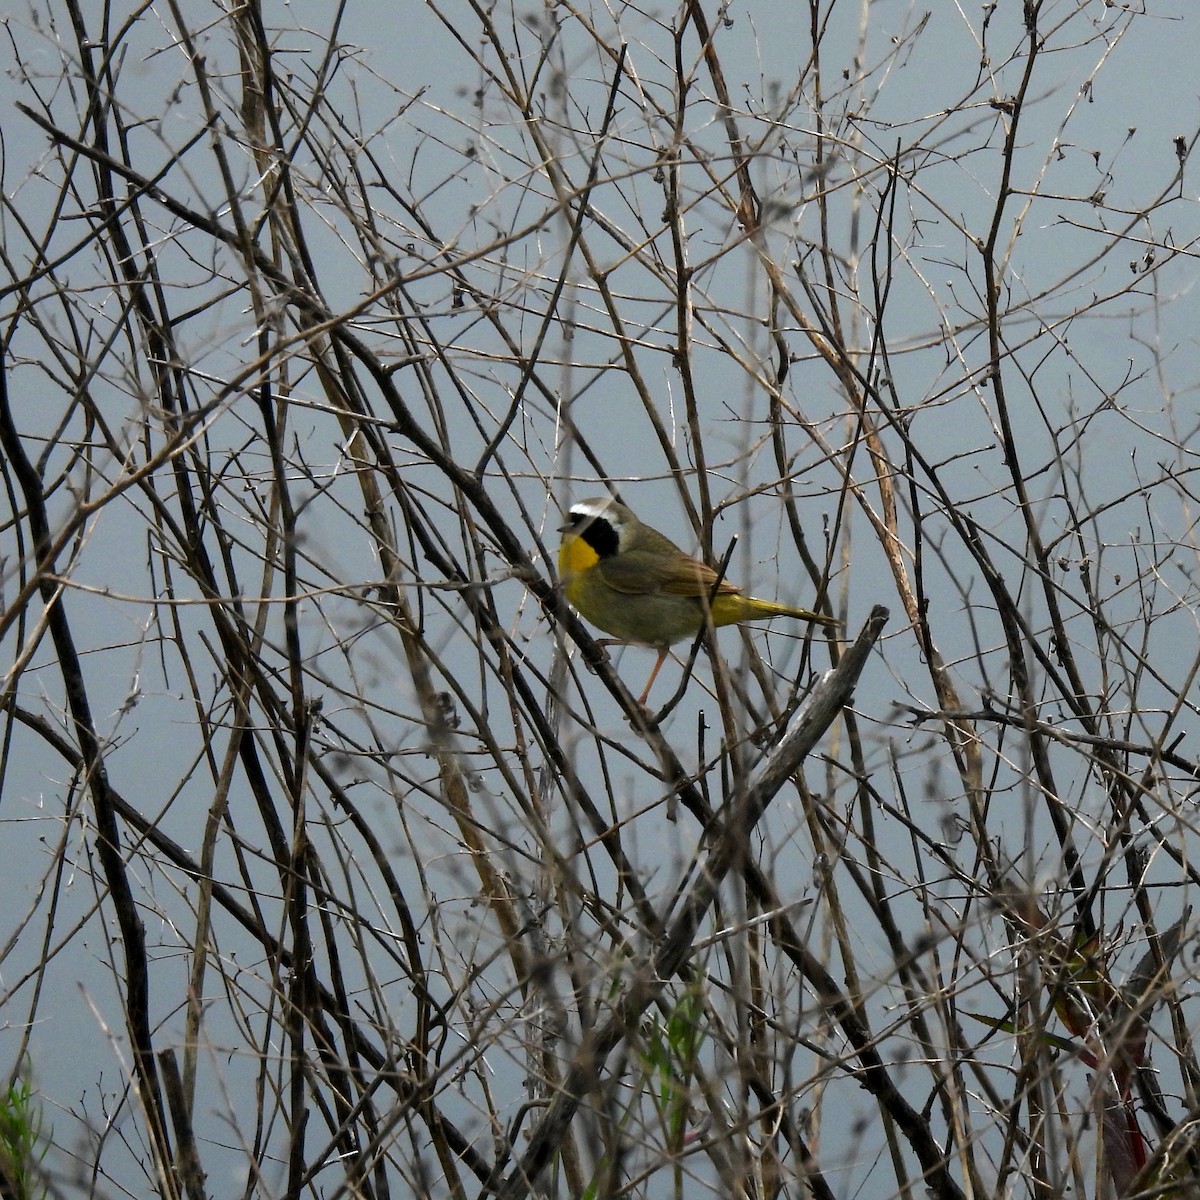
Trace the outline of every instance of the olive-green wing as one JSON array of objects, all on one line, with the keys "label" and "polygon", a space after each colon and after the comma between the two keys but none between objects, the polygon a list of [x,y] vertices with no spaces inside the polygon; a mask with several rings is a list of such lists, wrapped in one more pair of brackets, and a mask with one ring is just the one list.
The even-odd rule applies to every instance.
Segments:
[{"label": "olive-green wing", "polygon": [[[711,567],[678,551],[673,554],[644,550],[629,550],[602,561],[597,565],[606,582],[617,591],[632,595],[660,594],[697,597],[711,595],[718,575]],[[722,580],[717,590],[720,594],[738,593],[740,589],[726,580]]]}]

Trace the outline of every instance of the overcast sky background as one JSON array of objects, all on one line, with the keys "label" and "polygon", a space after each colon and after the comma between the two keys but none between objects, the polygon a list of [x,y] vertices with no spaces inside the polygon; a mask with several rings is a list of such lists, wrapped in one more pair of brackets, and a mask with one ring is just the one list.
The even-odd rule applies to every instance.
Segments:
[{"label": "overcast sky background", "polygon": [[[1191,485],[1197,423],[1197,185],[1194,159],[1181,174],[1175,139],[1192,148],[1200,122],[1200,20],[1186,0],[1147,2],[1145,13],[1097,2],[1046,3],[1040,25],[1049,40],[1022,123],[1012,187],[1032,193],[1003,283],[1017,316],[1007,327],[1035,505],[1062,538],[1059,566],[1068,591],[1087,560],[1115,621],[1140,622],[1150,590],[1157,615],[1140,648],[1162,673],[1138,698],[1157,713],[1183,692],[1195,706],[1196,568]],[[983,368],[988,360],[972,238],[985,238],[999,181],[1002,101],[1020,82],[1023,6],[1001,0],[986,23],[990,68],[981,72],[979,5],[829,4],[822,73],[840,136],[863,138],[821,178],[847,197],[832,206],[834,244],[868,264],[875,213],[849,198],[864,162],[903,152],[886,331],[889,375],[916,440],[1016,573],[1021,525],[1009,499]],[[382,188],[373,192],[386,251],[404,273],[543,219],[527,236],[471,265],[481,289],[516,298],[531,272],[555,278],[570,231],[530,161],[528,133],[469,58],[479,27],[466,0],[442,6],[464,41],[428,5],[348,2],[340,15],[338,63],[324,87],[333,110],[361,130],[396,188],[439,222],[428,237]],[[61,819],[74,782],[35,737],[13,732],[0,805],[7,851],[0,889],[0,990],[6,998],[0,1064],[10,1067],[24,1036],[57,1142],[71,1145],[75,1121],[100,1124],[126,1073],[110,945],[96,918],[87,830]],[[184,846],[197,846],[209,804],[202,779],[172,791],[198,746],[196,716],[177,662],[161,642],[146,514],[134,491],[91,521],[72,576],[102,593],[69,594],[116,786]],[[732,502],[712,530],[717,554],[738,535],[731,575],[760,594],[807,605],[812,588],[787,540],[763,394],[719,340],[770,374],[777,350],[760,321],[766,285],[726,208],[702,195],[703,173],[687,168],[689,250],[699,311],[694,361],[714,504]],[[573,270],[562,306],[574,322],[569,340],[556,325],[544,348],[542,373],[605,468],[589,468],[545,395],[532,388],[489,473],[489,485],[536,557],[554,548],[562,508],[613,481],[629,504],[689,549],[699,544],[642,403],[630,385],[595,291]],[[424,753],[397,641],[359,600],[380,566],[363,532],[342,435],[312,375],[298,380],[290,437],[313,473],[301,521],[310,583],[347,589],[303,607],[300,627],[313,678],[328,680],[324,718],[406,755]],[[712,14],[731,91],[762,151],[754,165],[756,187],[773,205],[768,238],[778,262],[790,263],[821,237],[804,101],[783,103],[809,53],[807,9],[798,3],[756,0]],[[893,608],[887,638],[855,697],[881,756],[890,742],[935,828],[952,837],[956,810],[895,704],[936,703],[876,542],[855,515],[849,566],[834,557],[831,599],[852,634],[876,602]],[[69,131],[76,102],[61,77],[72,49],[60,5],[12,10],[3,94],[4,247],[18,274],[32,263],[20,212],[37,238],[46,225],[57,170],[45,135],[14,106],[41,96]],[[597,29],[619,30],[644,94],[623,85],[593,206],[634,239],[659,230],[664,195],[650,167],[670,128],[643,98],[669,103],[676,10],[606,5],[585,10]],[[154,176],[204,125],[168,10],[146,6],[123,44],[123,101],[145,119],[135,135],[142,171]],[[525,69],[550,45],[542,104],[594,132],[604,110],[613,71],[565,8],[530,4],[492,10]],[[402,830],[387,769],[358,762],[344,771],[367,794],[401,871],[413,870],[407,839],[416,835],[461,944],[482,936],[473,883],[444,815],[428,797],[407,795],[409,830]],[[672,296],[614,240],[596,236],[664,426],[685,462],[694,460],[672,348]],[[520,376],[476,303],[459,304],[444,273],[412,285],[473,388],[475,410],[503,416]],[[253,317],[237,292],[180,329],[196,381],[231,379],[254,356]],[[304,213],[327,303],[335,312],[358,306],[379,285],[329,198]],[[62,381],[22,322],[8,384],[31,439],[77,421]],[[786,399],[837,447],[851,429],[831,374],[792,326]],[[793,429],[786,437],[811,549],[821,558],[842,482],[816,440]],[[305,79],[316,68],[337,6],[315,2],[265,5],[277,60]],[[546,673],[556,646],[544,616],[497,554],[482,566],[507,629]],[[228,1088],[202,1115],[216,1141],[256,1080],[232,1018],[214,1025],[210,1073]],[[629,832],[655,894],[669,895],[696,839],[654,809]],[[159,997],[182,996],[189,906],[147,871],[159,924]],[[199,304],[216,293],[202,241],[165,216],[158,267]],[[985,600],[975,621],[946,619],[940,645],[974,703],[983,689],[972,657],[1001,643]],[[217,6],[188,1],[178,7],[198,29],[214,85],[237,105],[237,61]],[[254,409],[231,403],[209,430],[216,456],[267,474]],[[984,593],[960,548],[947,544],[943,563],[930,553],[930,597],[948,619]],[[168,175],[168,190],[219,213],[223,187],[201,138]],[[430,639],[464,680],[480,670],[451,598],[429,596]],[[143,400],[128,388],[120,342],[91,385],[136,446]],[[538,854],[486,768],[481,802],[512,839],[512,872],[534,871]],[[866,1197],[871,1156],[854,1143],[851,1119],[827,1141],[828,1163],[845,1156],[841,1195]],[[60,721],[61,685],[47,644],[21,682],[23,701]],[[817,870],[798,843],[799,809],[783,806],[771,835],[805,895]],[[686,761],[695,761],[704,690],[695,683],[665,728]],[[97,345],[114,318],[101,264],[81,258],[65,275],[93,295]],[[802,640],[783,626],[754,633],[755,644],[785,678],[800,667]],[[354,319],[361,336],[399,359],[406,353],[384,304],[369,304]],[[630,814],[658,800],[639,758],[621,764],[613,788]],[[475,463],[495,428],[476,429],[466,404],[448,414],[463,463]],[[724,133],[699,85],[686,115],[698,141],[720,156]],[[595,143],[563,124],[555,151],[580,186]],[[601,727],[619,742],[629,734],[618,709],[580,670]],[[1070,488],[1093,512],[1080,528],[1052,468],[1057,456],[1079,472]],[[867,351],[877,315],[846,300],[851,342]],[[448,491],[435,469],[413,460],[408,478],[441,503]],[[14,596],[22,549],[3,531],[4,597]],[[1096,257],[1119,229],[1158,255]],[[652,656],[629,648],[616,661],[636,693]],[[202,606],[176,612],[184,639],[212,635]],[[251,799],[239,780],[230,805],[255,840]],[[1105,798],[1080,779],[1070,801],[1099,815]],[[117,1183],[143,1195],[131,1162],[113,1151]],[[231,1186],[243,1160],[232,1136],[228,1179],[210,1178],[214,1196]],[[477,680],[482,702],[501,721],[494,680]],[[83,223],[62,220],[53,243],[61,253]],[[862,27],[866,64],[885,64],[854,83]],[[498,1085],[519,1087],[520,1062],[501,1067]],[[32,972],[46,954],[55,959],[35,997]],[[1058,861],[1035,856],[1029,871],[1055,878]],[[1133,733],[1156,737],[1154,716],[1135,715]],[[736,632],[720,642],[734,664],[744,663]],[[579,738],[580,771],[598,769],[588,742]],[[1142,491],[1173,471],[1181,490]],[[541,315],[533,309],[518,329],[531,342]],[[64,486],[56,499],[64,518],[77,498]],[[1153,862],[1150,876],[1172,882],[1172,864]],[[3,647],[8,663],[21,651],[16,629]],[[237,157],[250,195],[256,165]],[[169,1028],[183,1017],[166,1005],[156,1015]],[[3,310],[6,328],[19,299],[8,289]],[[65,872],[46,875],[63,841]],[[253,545],[241,565],[255,587]],[[226,847],[217,871],[237,875]],[[1014,854],[1029,831],[1013,822]],[[390,997],[403,1024],[405,992]],[[247,515],[262,498],[246,487]]]}]

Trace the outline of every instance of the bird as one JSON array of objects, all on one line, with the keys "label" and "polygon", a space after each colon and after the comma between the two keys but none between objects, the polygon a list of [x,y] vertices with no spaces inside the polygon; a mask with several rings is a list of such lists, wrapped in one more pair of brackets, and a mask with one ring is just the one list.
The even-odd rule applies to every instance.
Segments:
[{"label": "bird", "polygon": [[558,570],[566,599],[587,621],[612,637],[601,641],[602,645],[637,644],[658,650],[658,658],[638,702],[643,708],[672,643],[695,638],[704,626],[706,610],[710,612],[714,627],[784,616],[827,627],[841,625],[832,617],[750,596],[705,563],[687,554],[664,534],[640,521],[630,509],[609,496],[578,501],[570,508],[566,522],[558,529],[563,535],[558,558]]}]

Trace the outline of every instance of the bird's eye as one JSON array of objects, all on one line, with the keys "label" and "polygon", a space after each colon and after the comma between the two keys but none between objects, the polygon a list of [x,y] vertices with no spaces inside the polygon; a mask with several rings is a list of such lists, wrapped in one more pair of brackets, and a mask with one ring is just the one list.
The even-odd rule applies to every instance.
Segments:
[{"label": "bird's eye", "polygon": [[606,558],[615,555],[620,549],[620,534],[618,528],[606,517],[589,514],[573,514],[578,522],[572,526],[574,532],[584,541],[594,549],[600,558]]}]

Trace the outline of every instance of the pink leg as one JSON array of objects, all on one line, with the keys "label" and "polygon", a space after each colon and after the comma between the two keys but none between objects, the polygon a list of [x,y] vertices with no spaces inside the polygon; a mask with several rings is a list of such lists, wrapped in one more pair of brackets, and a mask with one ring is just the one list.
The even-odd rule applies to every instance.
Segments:
[{"label": "pink leg", "polygon": [[644,708],[651,688],[659,672],[669,653],[669,648],[664,647],[660,650],[658,658],[643,692],[639,699],[638,703]]}]

